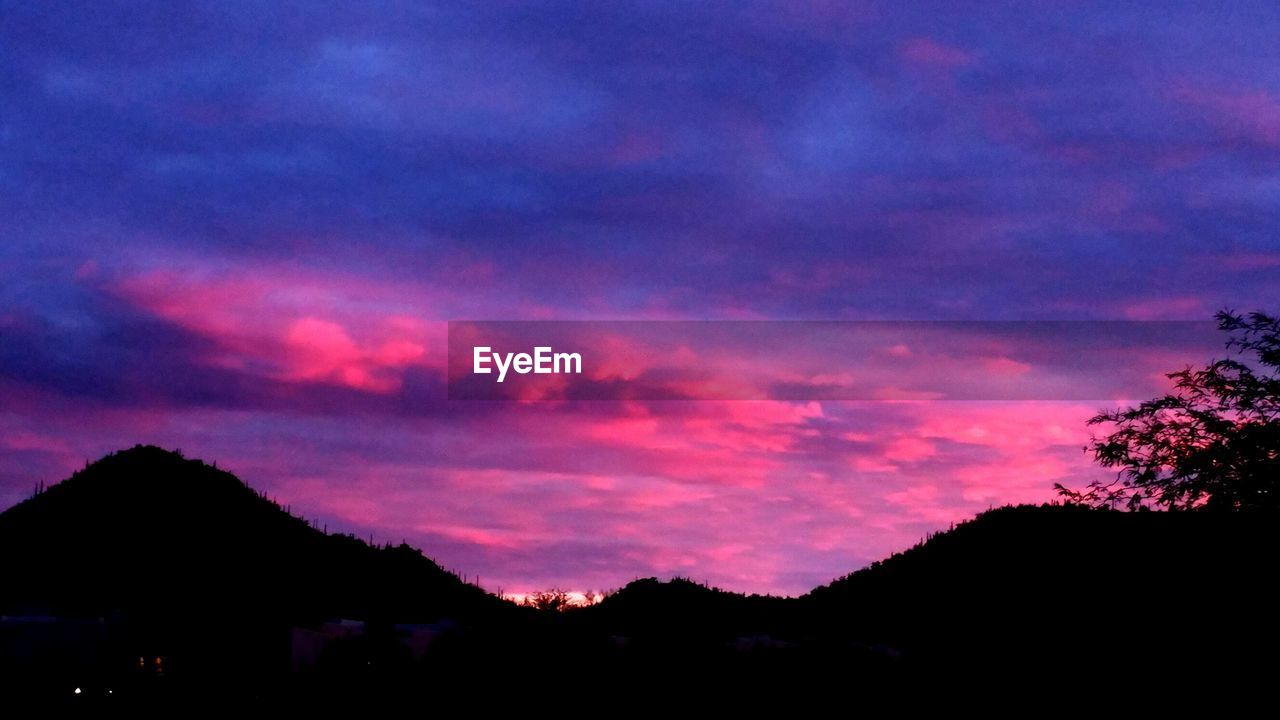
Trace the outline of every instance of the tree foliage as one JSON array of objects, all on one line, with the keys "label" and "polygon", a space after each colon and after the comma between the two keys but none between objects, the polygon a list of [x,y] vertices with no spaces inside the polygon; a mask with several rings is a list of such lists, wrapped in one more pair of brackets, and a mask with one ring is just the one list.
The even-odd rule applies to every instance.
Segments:
[{"label": "tree foliage", "polygon": [[1216,315],[1220,329],[1230,335],[1225,347],[1236,355],[1197,369],[1190,367],[1167,375],[1175,382],[1173,392],[1132,407],[1099,413],[1088,424],[1107,426],[1113,430],[1103,437],[1093,437],[1087,448],[1101,465],[1118,470],[1116,478],[1109,482],[1096,481],[1082,492],[1056,485],[1058,492],[1071,502],[1105,507],[1186,509],[1277,509],[1280,502],[1280,317],[1255,312],[1245,315],[1223,310]]},{"label": "tree foliage", "polygon": [[521,604],[541,611],[558,612],[563,612],[577,605],[568,592],[557,588],[548,590],[535,592],[525,596]]}]

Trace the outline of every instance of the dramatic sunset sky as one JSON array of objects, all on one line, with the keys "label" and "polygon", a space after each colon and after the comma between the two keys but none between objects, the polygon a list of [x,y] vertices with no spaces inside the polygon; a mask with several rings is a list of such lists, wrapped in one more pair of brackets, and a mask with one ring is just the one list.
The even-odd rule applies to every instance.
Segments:
[{"label": "dramatic sunset sky", "polygon": [[[684,401],[492,402],[447,400],[444,384],[446,320],[1206,320],[1217,308],[1275,309],[1280,256],[1280,4],[1224,3],[958,3],[474,3],[475,11],[423,3],[157,3],[149,10],[96,2],[47,4],[0,1],[0,508],[108,452],[144,441],[213,461],[330,528],[412,545],[494,590],[614,588],[638,576],[684,575],[737,590],[801,593],[996,503],[1049,500],[1054,482],[1080,486],[1103,474],[1082,451],[1095,401],[1062,400],[1063,359],[1043,366],[998,343],[958,343],[947,364],[910,363],[920,373],[970,369],[1046,382],[1044,398],[1005,402]],[[845,379],[805,373],[745,342],[741,366],[807,383]],[[1148,377],[1210,356],[1164,351],[1114,363]],[[626,346],[607,348],[609,379],[625,381],[639,355]],[[892,343],[885,357],[910,358],[921,349]]]}]

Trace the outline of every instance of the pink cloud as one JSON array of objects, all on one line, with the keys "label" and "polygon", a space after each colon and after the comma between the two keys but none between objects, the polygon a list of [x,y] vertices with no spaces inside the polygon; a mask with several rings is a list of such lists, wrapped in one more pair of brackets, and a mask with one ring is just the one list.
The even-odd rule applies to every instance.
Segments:
[{"label": "pink cloud", "polygon": [[1215,84],[1204,84],[1182,81],[1173,86],[1169,94],[1178,101],[1205,111],[1209,119],[1226,133],[1268,146],[1280,146],[1280,98],[1265,90],[1223,87]]},{"label": "pink cloud", "polygon": [[170,272],[137,274],[124,277],[110,286],[112,292],[145,311],[213,341],[219,351],[206,361],[211,365],[264,374],[280,381],[332,383],[378,394],[398,390],[404,368],[431,362],[443,364],[443,357],[433,358],[428,349],[432,343],[442,345],[443,328],[405,312],[424,300],[421,294],[398,293],[401,288],[367,284],[354,279],[313,274],[277,274],[269,269],[222,275]]},{"label": "pink cloud", "polygon": [[1005,357],[997,357],[995,358],[984,358],[980,361],[983,368],[986,372],[999,377],[1013,377],[1025,375],[1033,370],[1031,365]]},{"label": "pink cloud", "polygon": [[937,455],[937,448],[929,441],[913,437],[899,437],[888,443],[883,452],[883,457],[887,460],[898,463],[919,461]]},{"label": "pink cloud", "polygon": [[[456,415],[362,415],[363,431],[354,438],[342,413],[301,416],[265,411],[199,411],[178,407],[111,416],[49,411],[50,425],[10,439],[68,472],[88,457],[142,440],[182,448],[190,455],[214,459],[305,515],[321,517],[333,529],[416,543],[449,567],[483,575],[491,588],[615,587],[640,574],[689,574],[740,590],[794,592],[917,541],[921,534],[1005,500],[1046,500],[1056,479],[1071,484],[1097,470],[1079,450],[1088,434],[1082,422],[1095,408],[1066,403],[876,403],[729,401],[725,402],[509,403],[498,408],[469,405]],[[430,296],[399,287],[376,287],[330,275],[290,275],[264,269],[231,277],[185,274],[131,276],[113,286],[119,298],[212,341],[218,355],[209,361],[283,383],[326,383],[376,394],[394,390],[408,368],[444,362],[431,348],[443,346],[443,326],[430,320]],[[823,380],[850,382],[882,363],[897,374],[915,363],[930,373],[1036,373],[1008,343],[987,337],[937,356],[930,348],[871,337],[866,342],[870,368],[850,367]],[[678,353],[677,366],[696,361],[716,376],[734,371],[753,382],[777,377],[780,368],[798,367],[797,379],[821,376],[819,360],[775,342],[745,354],[732,343]],[[617,337],[605,350],[598,379],[661,369],[663,359],[629,337]]]},{"label": "pink cloud", "polygon": [[292,323],[286,333],[283,343],[286,349],[284,377],[294,380],[321,380],[334,381],[354,388],[376,392],[389,392],[399,388],[399,377],[390,372],[418,362],[427,354],[422,344],[403,338],[389,339],[379,345],[366,349],[357,345],[342,326],[333,322],[311,317],[305,317]]},{"label": "pink cloud", "polygon": [[[1082,422],[1095,408],[1069,403],[856,403],[702,402],[665,404],[623,403],[603,407],[517,406],[476,418],[366,418],[365,437],[379,439],[368,447],[325,439],[346,436],[342,418],[302,418],[214,411],[69,416],[13,441],[48,455],[68,473],[90,455],[145,440],[184,449],[188,455],[213,459],[305,516],[319,518],[332,529],[417,544],[448,567],[483,576],[490,589],[533,590],[556,584],[577,589],[617,587],[636,575],[684,573],[740,590],[800,592],[810,583],[794,579],[798,569],[816,578],[832,577],[915,542],[922,534],[1009,499],[1049,500],[1053,480],[1074,481],[1098,471],[1080,449],[1088,433]],[[65,456],[54,440],[74,437]]]},{"label": "pink cloud", "polygon": [[891,504],[901,506],[911,517],[940,525],[954,521],[956,517],[955,507],[950,507],[943,503],[942,493],[936,484],[909,485],[902,490],[886,494],[885,499]]},{"label": "pink cloud", "polygon": [[24,451],[37,451],[65,456],[71,454],[72,447],[69,441],[55,436],[45,436],[22,430],[7,431],[0,439],[0,445],[9,450]]}]

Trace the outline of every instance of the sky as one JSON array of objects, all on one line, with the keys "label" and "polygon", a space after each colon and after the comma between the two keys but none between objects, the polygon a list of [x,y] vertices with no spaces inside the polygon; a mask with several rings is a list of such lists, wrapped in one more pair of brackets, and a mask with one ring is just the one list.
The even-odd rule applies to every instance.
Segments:
[{"label": "sky", "polygon": [[[917,373],[965,367],[1044,380],[1045,392],[1014,401],[935,401],[909,395],[859,402],[780,394],[753,400],[464,401],[447,398],[447,320],[1206,320],[1218,309],[1274,309],[1280,266],[1280,7],[1272,3],[771,3],[273,3],[41,4],[0,1],[0,508],[112,450],[150,442],[214,462],[331,529],[412,545],[491,590],[611,589],[637,577],[682,575],[738,591],[798,594],[997,504],[1051,500],[1055,481],[1078,487],[1106,474],[1082,450],[1102,401],[1076,400],[1015,349],[960,342],[944,366],[916,362]],[[1164,350],[1116,360],[1148,378],[1210,357]],[[785,377],[788,360],[744,341],[735,363]],[[638,353],[620,343],[594,379],[628,380]],[[888,345],[890,357],[907,358],[917,349]]]}]

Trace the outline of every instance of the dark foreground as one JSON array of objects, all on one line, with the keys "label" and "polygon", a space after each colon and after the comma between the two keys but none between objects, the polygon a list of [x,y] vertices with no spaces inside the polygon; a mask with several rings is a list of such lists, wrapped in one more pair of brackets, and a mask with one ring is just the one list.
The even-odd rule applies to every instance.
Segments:
[{"label": "dark foreground", "polygon": [[276,506],[227,473],[152,447],[111,455],[0,516],[0,689],[9,700],[86,707],[152,706],[173,711],[215,705],[292,709],[443,708],[601,713],[621,707],[757,710],[774,705],[856,708],[883,701],[905,708],[1035,696],[1039,702],[1100,696],[1148,703],[1221,705],[1265,693],[1276,683],[1278,633],[1276,578],[1280,524],[1270,514],[1118,513],[1057,506],[1001,508],[798,599],[744,596],[685,582],[635,581],[594,607],[555,612],[516,607],[456,578],[410,547],[373,547],[351,537],[325,534]]}]

